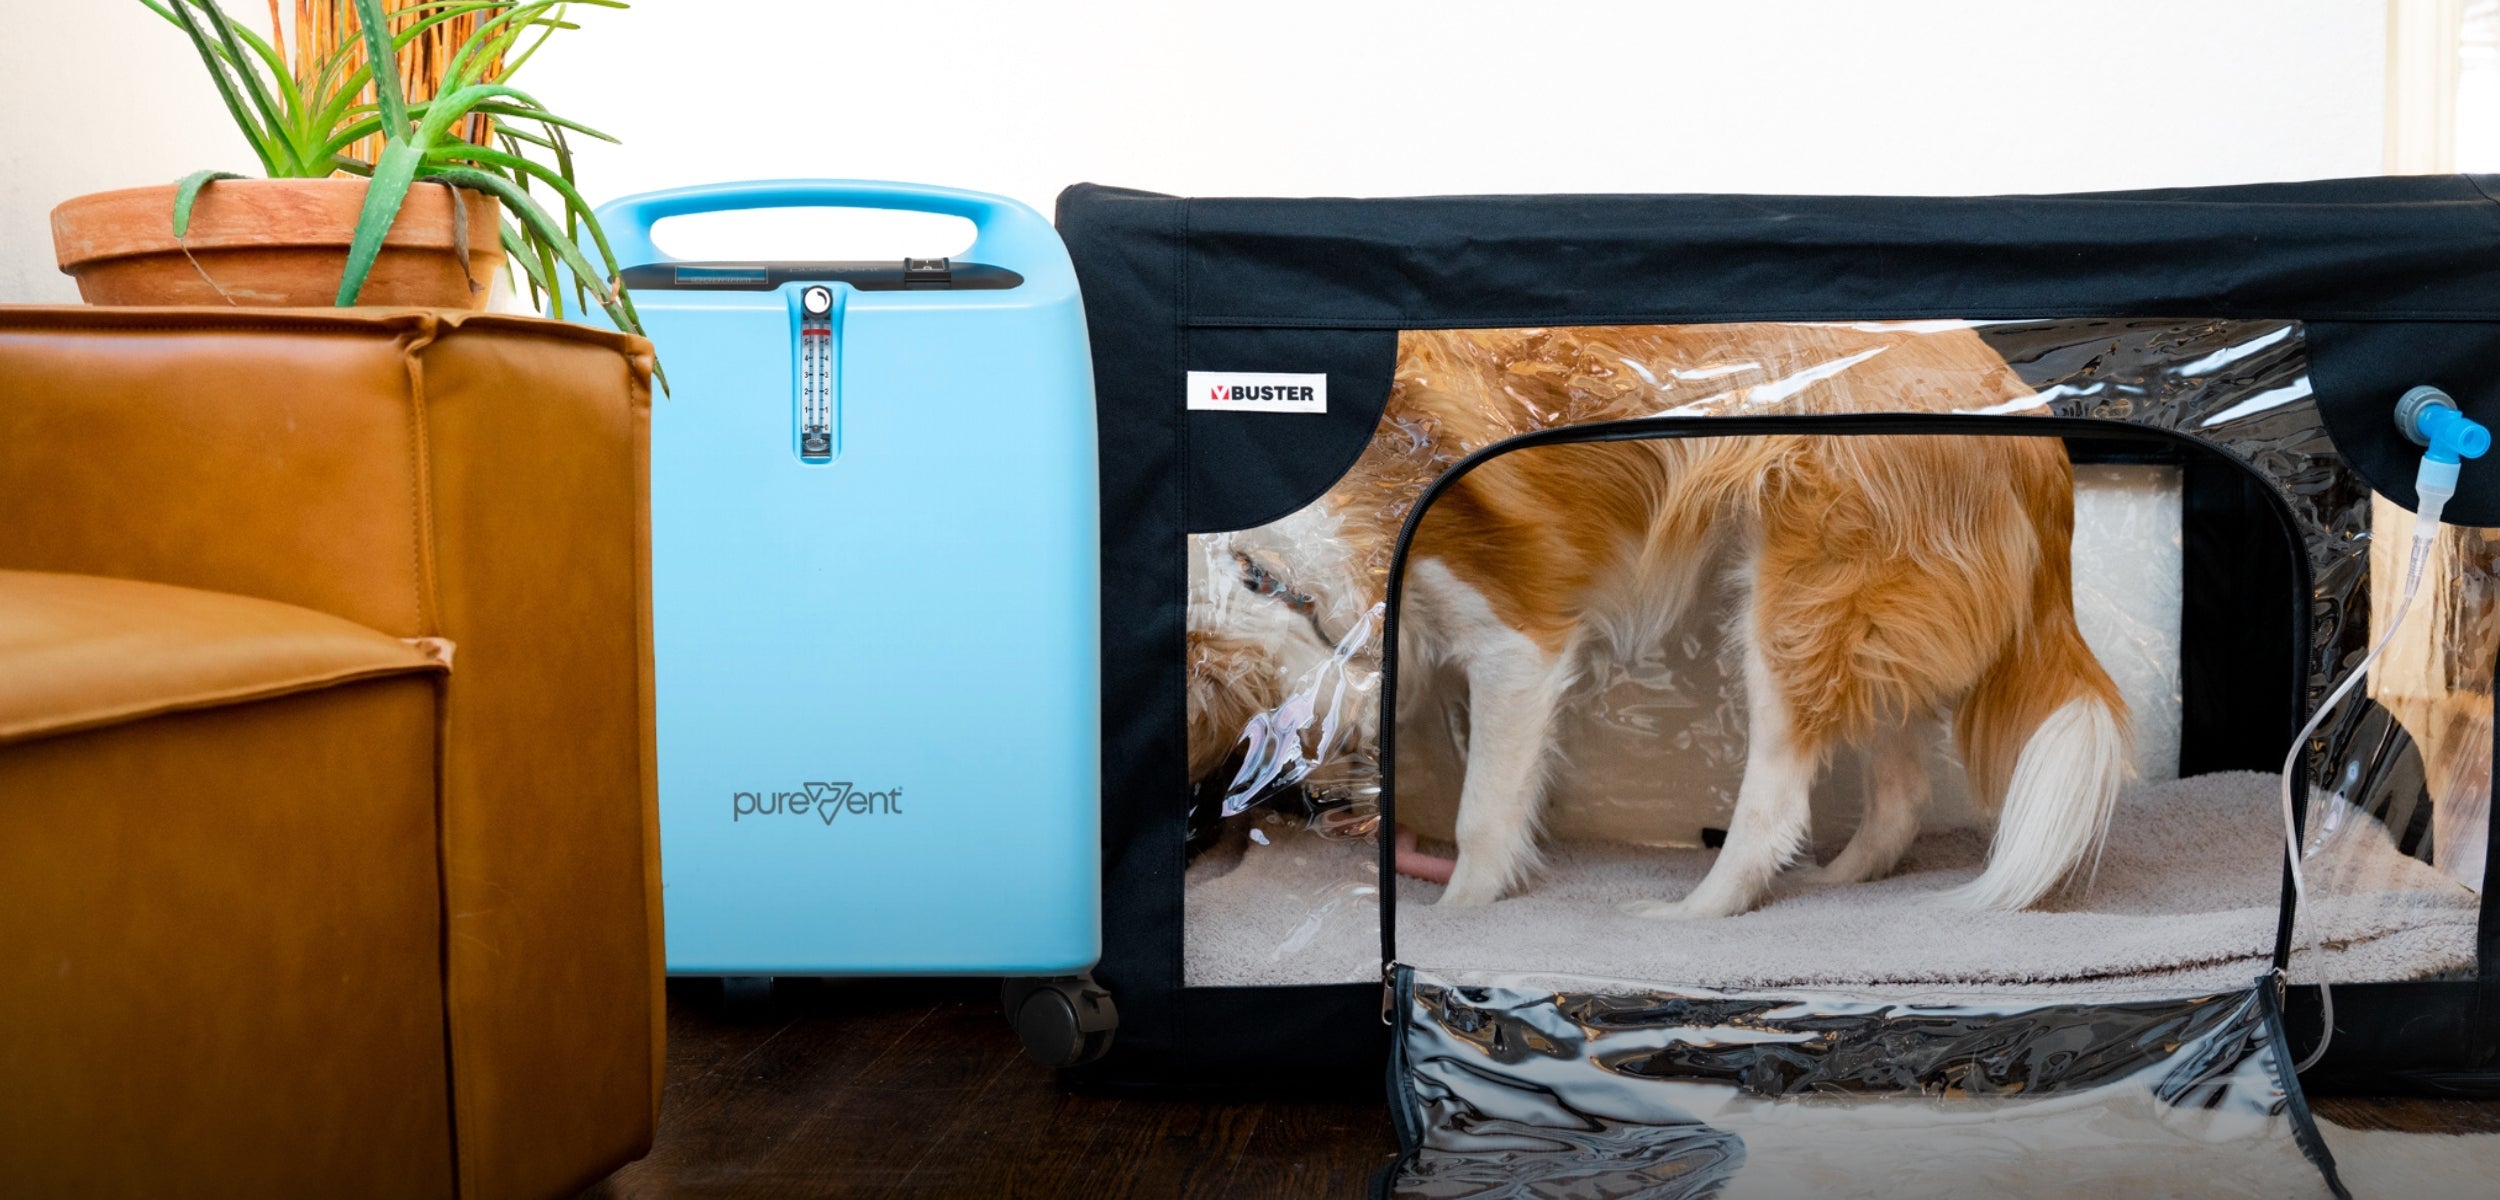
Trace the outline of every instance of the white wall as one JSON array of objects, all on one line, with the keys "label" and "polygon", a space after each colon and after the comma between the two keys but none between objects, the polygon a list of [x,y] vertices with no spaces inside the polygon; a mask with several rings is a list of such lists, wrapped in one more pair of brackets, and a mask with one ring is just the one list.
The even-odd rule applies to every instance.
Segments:
[{"label": "white wall", "polygon": [[258,162],[224,110],[185,37],[133,0],[0,0],[0,213],[0,302],[77,302],[76,286],[56,269],[48,213],[60,201],[85,192],[171,181],[206,166],[251,173]]},{"label": "white wall", "polygon": [[[1059,188],[1080,179],[1194,194],[1357,194],[1556,191],[2000,192],[2197,184],[2376,173],[2381,161],[2386,16],[2382,0],[1749,0],[1373,3],[1357,0],[1019,2],[1015,0],[640,0],[630,12],[579,10],[583,26],[517,81],[556,108],[627,139],[583,153],[582,181],[594,200],[656,187],[743,177],[829,175],[927,180],[1007,193],[1046,211]],[[0,301],[75,298],[52,264],[46,213],[56,201],[84,190],[165,181],[202,166],[251,163],[181,38],[130,0],[0,0],[0,289]],[[778,235],[748,252],[837,253],[790,245]],[[258,0],[228,0],[238,13],[265,13]],[[734,234],[703,251],[739,254]]]}]

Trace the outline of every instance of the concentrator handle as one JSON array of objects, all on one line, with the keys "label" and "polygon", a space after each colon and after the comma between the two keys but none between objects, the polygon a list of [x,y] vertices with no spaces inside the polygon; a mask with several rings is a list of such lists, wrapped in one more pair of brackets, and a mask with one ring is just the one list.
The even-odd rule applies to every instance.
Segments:
[{"label": "concentrator handle", "polygon": [[595,213],[608,236],[618,270],[675,261],[652,244],[651,227],[665,218],[698,213],[793,207],[844,207],[924,212],[968,218],[976,227],[976,240],[962,258],[1031,275],[1067,260],[1050,222],[1028,206],[1003,196],[921,184],[855,180],[762,180],[704,185],[639,194],[602,205]]}]

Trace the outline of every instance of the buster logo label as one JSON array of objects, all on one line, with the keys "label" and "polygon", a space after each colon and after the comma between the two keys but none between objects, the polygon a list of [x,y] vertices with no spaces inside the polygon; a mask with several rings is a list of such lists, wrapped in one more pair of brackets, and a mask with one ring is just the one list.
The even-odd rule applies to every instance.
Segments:
[{"label": "buster logo label", "polygon": [[1325,414],[1327,410],[1327,374],[1216,372],[1192,371],[1187,373],[1188,409],[1204,411]]},{"label": "buster logo label", "polygon": [[734,791],[731,797],[733,823],[752,818],[791,817],[812,817],[827,827],[846,816],[856,819],[901,815],[900,802],[904,790],[899,787],[873,791],[863,790],[849,782],[805,782],[793,791]]}]

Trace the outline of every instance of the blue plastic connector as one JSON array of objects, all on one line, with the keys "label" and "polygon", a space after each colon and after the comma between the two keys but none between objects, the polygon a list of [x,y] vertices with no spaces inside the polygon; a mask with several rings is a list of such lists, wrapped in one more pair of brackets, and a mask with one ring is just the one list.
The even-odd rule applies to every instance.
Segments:
[{"label": "blue plastic connector", "polygon": [[2487,428],[2449,407],[2432,405],[2421,413],[2419,423],[2427,438],[2427,457],[2440,461],[2454,463],[2464,459],[2479,458],[2490,449],[2493,437]]},{"label": "blue plastic connector", "polygon": [[2490,430],[2462,414],[2453,398],[2440,389],[2426,385],[2413,388],[2401,397],[2395,414],[2400,430],[2412,441],[2427,448],[2417,469],[2415,537],[2418,551],[2426,551],[2437,529],[2446,504],[2455,494],[2462,458],[2479,458],[2492,447]]},{"label": "blue plastic connector", "polygon": [[2452,397],[2436,387],[2420,386],[2409,390],[2398,402],[2397,423],[2410,440],[2427,448],[2426,457],[2432,461],[2452,465],[2484,455],[2491,448],[2492,436],[2488,428],[2462,414]]}]

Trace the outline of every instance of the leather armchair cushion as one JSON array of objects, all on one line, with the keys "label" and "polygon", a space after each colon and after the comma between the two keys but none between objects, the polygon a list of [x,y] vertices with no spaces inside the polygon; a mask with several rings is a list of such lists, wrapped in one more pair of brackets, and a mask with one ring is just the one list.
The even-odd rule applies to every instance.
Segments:
[{"label": "leather armchair cushion", "polygon": [[455,1189],[444,1023],[437,755],[441,662],[417,646],[336,617],[266,600],[130,580],[0,570],[0,959],[0,1025],[16,1033],[0,1046],[0,1160],[9,1194],[449,1196]]},{"label": "leather armchair cushion", "polygon": [[[334,694],[396,687],[434,693],[436,825],[443,945],[426,960],[441,976],[459,1195],[474,1198],[571,1195],[644,1151],[655,1125],[663,1052],[659,873],[652,729],[646,494],[651,347],[639,338],[533,318],[406,309],[0,308],[0,513],[41,517],[0,521],[0,568],[151,581],[299,606],[396,638],[456,641],[459,665],[443,680],[395,677],[336,686],[300,699],[318,709]],[[195,675],[88,679],[81,687],[125,686],[155,703],[203,702],[221,690],[309,686],[324,669],[358,670],[353,655],[324,667],[316,654],[270,677],[216,682],[207,657]],[[101,698],[84,718],[125,723],[18,743],[25,751],[298,702],[294,696],[136,721],[131,700]],[[66,697],[24,697],[45,712]]]},{"label": "leather armchair cushion", "polygon": [[108,725],[165,713],[268,698],[378,675],[435,670],[441,665],[421,648],[333,616],[270,601],[161,584],[88,576],[0,570],[0,745]]}]

